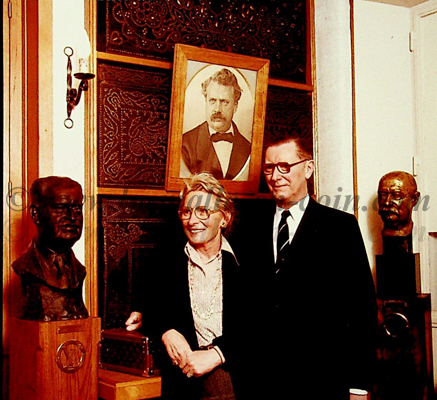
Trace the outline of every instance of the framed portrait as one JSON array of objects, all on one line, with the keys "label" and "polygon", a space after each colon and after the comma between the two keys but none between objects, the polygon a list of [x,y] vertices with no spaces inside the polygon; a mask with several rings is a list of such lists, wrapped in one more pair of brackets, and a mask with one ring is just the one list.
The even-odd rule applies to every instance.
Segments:
[{"label": "framed portrait", "polygon": [[184,179],[200,172],[208,172],[215,176],[231,194],[249,194],[258,192],[260,175],[269,68],[269,60],[185,45],[176,44],[173,71],[166,181],[166,191],[178,191],[182,189]]}]

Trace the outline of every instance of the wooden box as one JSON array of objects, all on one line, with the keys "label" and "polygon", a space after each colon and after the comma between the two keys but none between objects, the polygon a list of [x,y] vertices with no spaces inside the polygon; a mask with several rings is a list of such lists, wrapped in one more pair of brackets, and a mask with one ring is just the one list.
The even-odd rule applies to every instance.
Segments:
[{"label": "wooden box", "polygon": [[98,345],[100,338],[100,318],[91,318],[86,319],[48,322],[24,320],[11,318],[10,327],[10,399],[19,400],[97,400],[98,376]]},{"label": "wooden box", "polygon": [[122,372],[134,375],[146,377],[159,375],[159,370],[156,369],[153,357],[153,347],[149,338],[138,331],[128,331],[122,328],[103,330],[101,334],[100,357],[100,364],[101,368]]}]

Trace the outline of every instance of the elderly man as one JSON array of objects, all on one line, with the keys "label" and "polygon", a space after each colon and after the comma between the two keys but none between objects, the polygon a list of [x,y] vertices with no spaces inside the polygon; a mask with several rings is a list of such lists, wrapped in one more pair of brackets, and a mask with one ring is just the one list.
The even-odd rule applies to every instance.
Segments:
[{"label": "elderly man", "polygon": [[399,171],[394,171],[384,175],[379,181],[378,192],[378,197],[379,213],[384,223],[382,234],[384,236],[407,236],[411,233],[413,228],[412,215],[413,208],[419,200],[420,194],[417,190],[417,185],[413,176],[407,172]]},{"label": "elderly man", "polygon": [[259,348],[254,351],[256,358],[254,363],[264,375],[258,382],[262,395],[257,398],[317,400],[323,398],[340,400],[365,399],[371,386],[371,378],[376,350],[374,343],[377,325],[376,299],[373,280],[359,226],[354,216],[319,204],[308,195],[308,182],[313,173],[312,147],[306,140],[296,137],[284,137],[269,145],[266,150],[263,170],[267,184],[276,202],[262,205],[249,217],[241,215],[247,225],[237,236],[245,239],[240,250],[235,243],[235,249],[241,263],[250,267],[251,273],[258,274],[260,279],[253,284],[259,303],[255,304]]},{"label": "elderly man", "polygon": [[234,74],[224,67],[202,83],[202,92],[205,96],[206,116],[206,121],[183,135],[182,144],[182,158],[184,165],[191,174],[206,172],[211,173],[216,179],[247,180],[248,176],[248,168],[250,156],[251,144],[239,131],[232,119],[237,109],[242,91]]},{"label": "elderly man", "polygon": [[23,255],[12,264],[12,268],[20,276],[23,295],[23,303],[20,317],[24,319],[49,321],[58,320],[64,320],[89,317],[83,301],[82,296],[83,281],[86,274],[85,268],[76,258],[71,248],[81,235],[83,224],[83,197],[81,185],[69,178],[51,176],[45,178],[41,178],[34,181],[30,190],[31,203],[30,210],[31,217],[37,228],[37,233],[30,245]]}]

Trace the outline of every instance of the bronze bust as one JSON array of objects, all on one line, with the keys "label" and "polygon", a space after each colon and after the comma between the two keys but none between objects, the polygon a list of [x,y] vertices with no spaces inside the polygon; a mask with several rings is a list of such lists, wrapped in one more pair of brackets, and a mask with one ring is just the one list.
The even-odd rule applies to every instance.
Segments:
[{"label": "bronze bust", "polygon": [[417,185],[413,176],[407,172],[399,171],[394,171],[384,175],[379,181],[378,190],[378,198],[379,214],[384,222],[384,226],[382,232],[382,237],[394,236],[398,236],[402,237],[410,235],[413,229],[412,214],[413,207],[417,204],[420,194],[417,190]]},{"label": "bronze bust", "polygon": [[83,281],[86,275],[85,267],[76,258],[71,248],[81,237],[83,225],[83,196],[80,184],[66,177],[49,176],[35,180],[30,189],[30,211],[31,217],[37,228],[37,233],[26,251],[11,266],[20,277],[23,296],[20,318],[24,319],[50,321],[75,319],[88,317],[88,312],[84,304],[82,296]]}]

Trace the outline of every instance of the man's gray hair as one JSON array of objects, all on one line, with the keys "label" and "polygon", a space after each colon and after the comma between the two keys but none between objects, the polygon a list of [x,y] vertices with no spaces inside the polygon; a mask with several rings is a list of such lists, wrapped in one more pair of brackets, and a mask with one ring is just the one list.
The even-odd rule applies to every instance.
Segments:
[{"label": "man's gray hair", "polygon": [[221,85],[234,87],[234,100],[237,104],[240,98],[241,98],[242,90],[238,83],[236,76],[229,70],[224,68],[215,73],[210,77],[202,83],[202,92],[205,97],[207,96],[207,88],[211,82],[216,82]]}]

